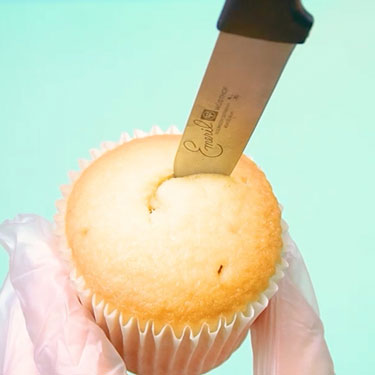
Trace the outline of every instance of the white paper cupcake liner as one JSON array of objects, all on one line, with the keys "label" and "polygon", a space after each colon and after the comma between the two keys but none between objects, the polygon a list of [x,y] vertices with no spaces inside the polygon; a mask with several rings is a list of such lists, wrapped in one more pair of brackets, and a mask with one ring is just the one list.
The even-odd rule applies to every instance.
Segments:
[{"label": "white paper cupcake liner", "polygon": [[288,240],[286,223],[282,220],[283,240],[283,247],[281,261],[277,266],[275,273],[269,282],[268,288],[261,294],[256,302],[249,303],[245,312],[236,313],[231,321],[222,318],[215,330],[211,331],[208,324],[203,324],[200,331],[194,335],[190,327],[186,326],[181,336],[177,336],[170,325],[166,325],[159,333],[155,333],[153,322],[149,320],[142,331],[138,318],[132,318],[125,323],[120,312],[116,310],[110,311],[108,304],[101,300],[86,286],[84,278],[76,273],[71,257],[71,252],[65,238],[65,216],[67,199],[75,182],[83,171],[95,160],[108,151],[134,138],[140,138],[157,134],[180,134],[179,130],[173,125],[164,133],[159,127],[153,126],[149,134],[135,129],[133,138],[126,133],[122,134],[119,142],[103,142],[99,149],[90,149],[91,160],[79,160],[80,172],[69,172],[71,184],[61,186],[62,198],[56,204],[58,212],[55,216],[56,232],[59,238],[60,249],[66,260],[70,262],[73,270],[70,276],[77,289],[79,297],[83,305],[91,311],[97,324],[102,328],[116,349],[124,359],[128,370],[140,375],[196,375],[204,373],[221,364],[237,349],[248,333],[252,323],[267,306],[270,298],[278,291],[277,283],[284,275],[284,270],[289,266],[283,255],[291,245]]}]

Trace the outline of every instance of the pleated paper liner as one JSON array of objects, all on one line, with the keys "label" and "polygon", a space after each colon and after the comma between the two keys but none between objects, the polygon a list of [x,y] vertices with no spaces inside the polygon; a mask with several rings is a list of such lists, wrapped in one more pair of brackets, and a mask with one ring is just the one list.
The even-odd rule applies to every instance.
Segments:
[{"label": "pleated paper liner", "polygon": [[[136,316],[125,322],[119,310],[110,310],[109,305],[102,300],[98,300],[97,295],[86,286],[84,278],[76,273],[69,248],[65,236],[65,216],[67,199],[75,182],[83,171],[94,161],[106,152],[133,139],[125,132],[121,137],[119,142],[104,142],[99,149],[90,150],[91,160],[79,160],[80,171],[68,173],[72,183],[61,187],[63,198],[56,203],[59,212],[55,215],[56,228],[61,252],[67,260],[71,263],[72,271],[70,276],[77,289],[79,297],[83,305],[91,311],[97,323],[104,331],[116,349],[124,359],[128,370],[140,375],[196,375],[204,373],[221,364],[237,349],[247,335],[251,324],[267,306],[270,298],[278,291],[277,283],[284,275],[283,271],[289,266],[283,256],[291,244],[287,234],[287,224],[282,220],[283,235],[283,247],[281,261],[276,268],[276,272],[270,280],[268,287],[259,297],[257,301],[248,304],[246,311],[236,313],[229,322],[222,316],[215,330],[211,331],[208,324],[203,324],[199,332],[194,335],[192,330],[188,325],[184,329],[181,336],[177,336],[170,325],[165,325],[157,334],[152,321],[147,322],[143,330]],[[158,134],[181,134],[175,126],[169,127],[165,133],[158,126],[153,126],[149,134],[139,130],[134,130],[134,139]]]}]

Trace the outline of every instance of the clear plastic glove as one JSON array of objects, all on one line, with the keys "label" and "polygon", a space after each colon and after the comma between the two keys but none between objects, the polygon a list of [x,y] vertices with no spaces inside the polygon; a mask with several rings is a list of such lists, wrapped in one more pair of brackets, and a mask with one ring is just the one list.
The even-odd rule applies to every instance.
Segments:
[{"label": "clear plastic glove", "polygon": [[271,300],[268,306],[251,326],[251,334],[253,353],[254,375],[334,375],[334,369],[332,360],[324,338],[324,329],[320,319],[317,301],[307,269],[297,247],[286,231],[283,240],[289,244],[286,259],[290,266],[285,272],[285,276],[279,284],[279,290]]},{"label": "clear plastic glove", "polygon": [[[69,280],[68,270],[56,252],[56,240],[53,234],[51,224],[44,219],[34,215],[21,215],[13,221],[6,221],[0,227],[0,242],[10,255],[10,268],[9,275],[0,294],[0,374],[13,375],[122,375],[126,374],[126,366],[103,332],[93,321],[89,313],[81,306]],[[308,274],[297,248],[294,246],[287,256],[290,267],[280,285],[280,290],[271,300],[270,304],[253,325],[251,330],[254,356],[254,375],[330,375],[334,374],[333,365],[323,335],[323,328],[318,314],[317,305]],[[292,241],[289,237],[283,240]]]},{"label": "clear plastic glove", "polygon": [[56,238],[54,237],[51,224],[43,218],[33,215],[21,215],[12,221],[5,221],[0,227],[0,244],[8,251],[10,258],[9,274],[0,294],[0,374],[17,375],[126,375],[126,366],[103,332],[94,322],[87,310],[82,307],[70,283],[68,271],[64,263],[56,253]]}]

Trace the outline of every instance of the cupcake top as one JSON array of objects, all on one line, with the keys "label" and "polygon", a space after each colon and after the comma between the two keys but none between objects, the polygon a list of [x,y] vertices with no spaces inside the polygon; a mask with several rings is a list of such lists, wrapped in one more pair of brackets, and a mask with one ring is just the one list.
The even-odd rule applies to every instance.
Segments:
[{"label": "cupcake top", "polygon": [[168,323],[178,335],[185,326],[190,326],[193,332],[197,332],[205,321],[213,330],[222,316],[230,320],[235,313],[246,310],[249,303],[254,302],[267,287],[279,261],[282,246],[280,209],[270,186],[264,175],[253,162],[243,155],[231,176],[212,174],[200,174],[179,178],[173,178],[173,164],[180,138],[178,135],[156,135],[148,137],[135,139],[105,153],[85,169],[74,185],[68,198],[65,216],[65,235],[72,254],[73,263],[78,275],[83,277],[88,288],[113,309],[120,311],[124,323],[132,317],[137,317],[142,328],[151,319],[157,332]]}]

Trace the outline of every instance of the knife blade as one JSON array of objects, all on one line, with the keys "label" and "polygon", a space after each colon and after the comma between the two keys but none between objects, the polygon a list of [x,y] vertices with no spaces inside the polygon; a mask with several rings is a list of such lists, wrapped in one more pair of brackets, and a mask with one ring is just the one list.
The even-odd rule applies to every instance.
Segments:
[{"label": "knife blade", "polygon": [[254,130],[275,87],[285,65],[294,48],[296,43],[303,43],[308,34],[313,22],[311,15],[304,10],[299,0],[227,0],[218,22],[219,35],[184,131],[175,157],[174,168],[175,178],[200,173],[214,173],[230,175],[238,161]]}]

